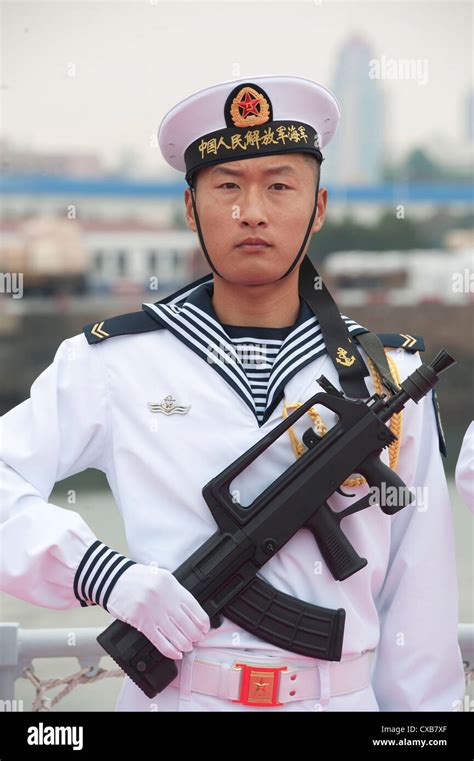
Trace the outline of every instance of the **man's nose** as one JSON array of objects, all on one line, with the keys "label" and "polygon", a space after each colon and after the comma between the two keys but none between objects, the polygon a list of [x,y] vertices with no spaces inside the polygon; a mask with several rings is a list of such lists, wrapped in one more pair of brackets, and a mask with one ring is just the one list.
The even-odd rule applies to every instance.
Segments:
[{"label": "man's nose", "polygon": [[268,217],[262,191],[255,187],[253,188],[248,188],[242,195],[240,203],[240,222],[254,227],[258,225],[264,225],[268,223]]}]

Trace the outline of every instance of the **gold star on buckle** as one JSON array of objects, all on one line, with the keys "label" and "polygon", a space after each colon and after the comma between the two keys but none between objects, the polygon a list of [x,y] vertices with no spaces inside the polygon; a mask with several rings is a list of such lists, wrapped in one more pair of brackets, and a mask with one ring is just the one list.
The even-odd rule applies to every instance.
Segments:
[{"label": "gold star on buckle", "polygon": [[233,668],[240,667],[242,671],[239,699],[231,701],[247,705],[260,706],[278,706],[284,704],[277,701],[279,682],[279,675],[281,671],[287,670],[288,666],[270,667],[264,667],[240,663],[234,663]]}]

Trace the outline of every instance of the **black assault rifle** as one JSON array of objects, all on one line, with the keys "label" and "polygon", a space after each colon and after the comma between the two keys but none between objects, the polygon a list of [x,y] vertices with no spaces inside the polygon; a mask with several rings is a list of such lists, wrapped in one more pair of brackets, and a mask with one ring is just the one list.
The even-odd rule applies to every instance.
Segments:
[{"label": "black assault rifle", "polygon": [[[209,616],[213,628],[219,627],[224,616],[261,639],[284,649],[311,657],[333,661],[341,660],[345,617],[345,609],[333,610],[302,601],[274,588],[257,574],[258,570],[287,543],[298,530],[306,528],[312,531],[325,561],[336,580],[344,580],[365,566],[367,561],[359,556],[340,528],[341,519],[374,504],[373,489],[377,488],[377,501],[384,513],[391,515],[411,503],[414,497],[397,474],[378,459],[382,450],[396,440],[386,423],[411,400],[416,403],[434,387],[440,374],[456,362],[443,348],[430,365],[422,364],[401,384],[401,388],[390,399],[376,394],[366,402],[348,400],[323,376],[317,381],[326,392],[315,394],[246,452],[203,487],[202,494],[219,529],[174,572],[175,577],[198,601]],[[339,421],[321,438],[310,428],[302,435],[307,450],[248,506],[244,507],[231,497],[229,487],[233,480],[304,414],[317,403],[336,413]],[[175,661],[163,655],[139,630],[117,619],[97,637],[99,643],[144,693],[151,698],[171,683],[178,673]],[[344,511],[333,512],[326,501],[354,472],[364,476],[372,491]],[[386,493],[400,495],[397,500],[383,500]]]}]

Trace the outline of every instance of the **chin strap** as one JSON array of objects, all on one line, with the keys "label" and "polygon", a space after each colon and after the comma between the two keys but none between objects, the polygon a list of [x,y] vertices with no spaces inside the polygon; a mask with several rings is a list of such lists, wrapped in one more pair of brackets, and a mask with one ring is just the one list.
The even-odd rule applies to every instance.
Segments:
[{"label": "chin strap", "polygon": [[317,208],[320,178],[318,171],[318,181],[316,187],[315,197],[313,210],[306,231],[302,244],[295,258],[289,268],[279,279],[279,280],[284,278],[290,274],[296,265],[305,247],[309,237],[315,219],[317,215]]},{"label": "chin strap", "polygon": [[192,181],[188,180],[188,185],[190,189],[191,196],[198,236],[202,250],[211,268],[218,276],[222,278],[222,276],[214,266],[210,257],[207,250],[204,240],[201,227],[198,213],[195,198],[195,188],[192,183]]}]

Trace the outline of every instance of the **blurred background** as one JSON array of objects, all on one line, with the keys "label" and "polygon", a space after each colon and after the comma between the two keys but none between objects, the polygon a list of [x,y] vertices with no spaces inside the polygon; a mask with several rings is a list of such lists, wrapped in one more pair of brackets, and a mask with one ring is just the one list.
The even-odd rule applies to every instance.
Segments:
[{"label": "blurred background", "polygon": [[[328,210],[323,230],[313,237],[310,252],[344,314],[375,331],[424,336],[428,359],[444,345],[459,361],[438,392],[448,446],[447,470],[453,501],[462,621],[473,621],[472,584],[472,518],[455,493],[453,472],[464,432],[473,416],[474,344],[473,175],[474,109],[472,5],[460,2],[227,2],[149,2],[2,2],[0,235],[0,415],[28,397],[31,383],[52,360],[61,340],[80,332],[84,324],[141,308],[142,302],[156,301],[209,270],[195,235],[184,226],[184,178],[165,163],[158,150],[157,130],[162,117],[175,103],[196,90],[223,81],[272,74],[291,74],[311,78],[334,90],[343,115],[335,138],[324,152],[320,186],[328,188]],[[127,552],[121,525],[104,477],[94,470],[59,483],[50,500],[82,513],[98,536],[116,549]],[[47,611],[0,594],[0,618],[27,626],[103,626],[109,619],[102,610]],[[105,688],[78,687],[57,709],[111,710],[120,679]],[[31,702],[31,687],[23,681],[18,693]],[[50,673],[54,664],[42,661],[38,668]]]}]

